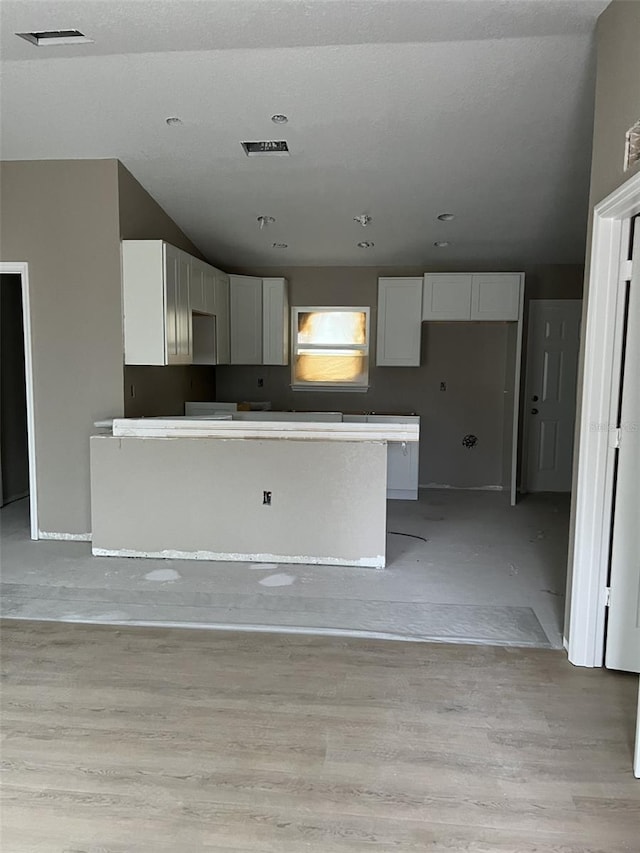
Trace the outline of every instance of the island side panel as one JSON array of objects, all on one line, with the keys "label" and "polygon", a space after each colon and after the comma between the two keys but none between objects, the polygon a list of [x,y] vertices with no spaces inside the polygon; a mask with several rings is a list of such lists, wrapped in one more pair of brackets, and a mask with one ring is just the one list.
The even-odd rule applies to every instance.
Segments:
[{"label": "island side panel", "polygon": [[[385,562],[386,522],[386,443],[378,441],[314,441],[278,439],[140,438],[91,437],[92,540],[94,554],[313,563],[383,567]],[[264,503],[264,492],[270,492],[270,506]]]}]

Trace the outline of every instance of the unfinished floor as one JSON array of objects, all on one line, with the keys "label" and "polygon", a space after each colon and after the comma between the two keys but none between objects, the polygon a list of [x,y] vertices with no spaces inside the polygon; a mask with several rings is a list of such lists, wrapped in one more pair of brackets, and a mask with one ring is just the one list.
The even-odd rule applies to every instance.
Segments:
[{"label": "unfinished floor", "polygon": [[10,505],[0,512],[4,616],[13,618],[96,623],[188,626],[335,634],[339,635],[560,648],[562,636],[569,502],[567,496],[529,495],[514,509],[500,492],[423,491],[418,502],[390,501],[388,507],[388,564],[385,570],[333,567],[200,562],[91,557],[89,542],[30,541],[27,500]]},{"label": "unfinished floor", "polygon": [[558,651],[171,629],[76,625],[9,620],[3,625],[3,850],[13,853],[58,853],[62,851],[160,853],[364,853],[368,851],[431,853],[629,853],[638,849],[640,786],[631,773],[636,676],[572,667]]}]

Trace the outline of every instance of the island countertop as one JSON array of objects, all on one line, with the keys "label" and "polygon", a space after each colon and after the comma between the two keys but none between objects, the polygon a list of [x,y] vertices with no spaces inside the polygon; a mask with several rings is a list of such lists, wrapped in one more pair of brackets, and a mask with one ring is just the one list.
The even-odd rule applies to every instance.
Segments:
[{"label": "island countertop", "polygon": [[113,437],[163,438],[202,438],[245,439],[249,438],[336,441],[364,441],[417,442],[419,438],[419,426],[418,419],[411,423],[390,421],[371,423],[270,420],[236,421],[227,419],[217,420],[205,418],[176,417],[172,418],[116,418],[113,422]]}]

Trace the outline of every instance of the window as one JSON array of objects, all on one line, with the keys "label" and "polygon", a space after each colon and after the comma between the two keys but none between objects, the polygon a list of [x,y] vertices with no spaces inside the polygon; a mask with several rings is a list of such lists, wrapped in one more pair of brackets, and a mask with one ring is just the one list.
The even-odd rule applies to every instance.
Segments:
[{"label": "window", "polygon": [[321,389],[367,390],[368,386],[368,374],[369,308],[335,307],[294,307],[292,311],[292,385],[296,390]]}]

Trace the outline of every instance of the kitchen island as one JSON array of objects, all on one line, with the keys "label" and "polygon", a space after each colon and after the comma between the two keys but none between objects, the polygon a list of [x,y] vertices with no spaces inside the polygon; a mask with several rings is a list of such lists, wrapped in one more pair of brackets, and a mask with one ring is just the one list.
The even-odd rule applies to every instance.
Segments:
[{"label": "kitchen island", "polygon": [[414,423],[389,423],[242,421],[187,418],[167,419],[115,419],[112,434],[91,437],[92,549],[95,556],[116,556],[339,565],[384,568],[386,552],[387,443],[418,442],[419,427]]}]

